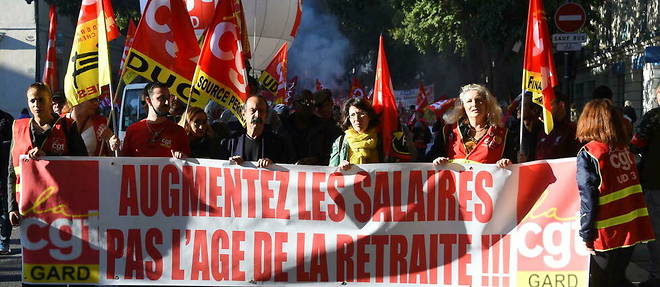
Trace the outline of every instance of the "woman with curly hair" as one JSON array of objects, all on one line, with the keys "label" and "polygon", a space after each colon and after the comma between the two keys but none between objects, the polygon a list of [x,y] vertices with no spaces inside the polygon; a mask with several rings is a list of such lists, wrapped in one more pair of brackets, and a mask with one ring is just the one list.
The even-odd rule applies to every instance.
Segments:
[{"label": "woman with curly hair", "polygon": [[433,143],[428,158],[432,158],[435,165],[445,164],[450,160],[458,160],[468,163],[481,163],[496,164],[502,168],[512,163],[511,159],[515,158],[515,145],[507,136],[507,131],[502,121],[502,112],[495,98],[486,87],[476,84],[469,84],[461,88],[459,99],[452,110],[444,116],[444,126],[436,131]]}]

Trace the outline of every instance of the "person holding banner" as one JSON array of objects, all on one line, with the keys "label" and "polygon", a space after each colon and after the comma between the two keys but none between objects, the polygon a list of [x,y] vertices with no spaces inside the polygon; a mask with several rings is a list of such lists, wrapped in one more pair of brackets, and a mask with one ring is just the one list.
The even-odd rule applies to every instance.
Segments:
[{"label": "person holding banner", "polygon": [[515,143],[511,141],[511,137],[507,137],[507,130],[502,123],[502,111],[495,98],[486,87],[478,84],[470,84],[462,87],[459,96],[460,100],[456,102],[455,107],[443,117],[445,122],[442,132],[438,132],[433,140],[433,144],[429,152],[428,158],[434,158],[433,165],[445,164],[450,160],[459,160],[466,163],[475,163],[496,164],[500,167],[505,167],[512,164],[512,159],[516,159],[515,150]]},{"label": "person holding banner", "polygon": [[253,161],[257,162],[257,167],[264,168],[274,163],[291,163],[293,155],[290,149],[291,145],[285,139],[274,133],[265,127],[266,120],[268,116],[268,105],[266,101],[262,96],[256,95],[251,95],[246,101],[244,105],[242,114],[246,127],[245,132],[237,136],[223,140],[221,144],[224,153],[228,155],[228,159],[235,164],[241,164],[245,161]]},{"label": "person holding banner", "polygon": [[630,261],[635,244],[653,240],[654,236],[633,154],[627,149],[631,136],[622,114],[609,99],[596,99],[587,103],[578,121],[576,137],[583,142],[587,142],[578,153],[576,177],[581,200],[580,215],[581,227],[579,233],[587,249],[591,251],[590,286],[635,286],[626,278],[625,271]]},{"label": "person holding banner", "polygon": [[188,137],[190,143],[191,157],[198,158],[203,158],[220,159],[222,155],[220,151],[220,139],[215,134],[208,121],[207,115],[203,109],[196,107],[189,107],[179,124],[184,128]]},{"label": "person holding banner", "polygon": [[20,156],[25,155],[34,160],[44,156],[87,156],[87,151],[85,145],[77,129],[77,125],[73,120],[62,117],[53,112],[52,93],[46,84],[38,82],[29,86],[27,90],[27,98],[28,106],[33,117],[14,121],[12,129],[12,138],[11,151],[9,157],[8,196],[9,216],[11,224],[15,226],[19,225],[20,221],[16,192],[20,187]]},{"label": "person holding banner", "polygon": [[72,119],[76,122],[79,131],[87,149],[89,156],[105,156],[110,155],[110,151],[118,151],[120,144],[119,139],[108,126],[108,120],[97,113],[99,105],[99,98],[95,98],[83,102],[73,107],[71,112],[64,117]]},{"label": "person holding banner", "polygon": [[329,166],[337,167],[341,170],[349,170],[353,164],[377,163],[382,162],[382,143],[377,132],[378,120],[377,116],[370,102],[362,97],[359,98],[351,98],[344,104],[343,113],[343,121],[341,126],[344,130],[344,134],[338,137],[333,144],[331,153]]},{"label": "person holding banner", "polygon": [[127,128],[123,146],[121,152],[123,156],[144,157],[172,157],[180,159],[190,155],[190,149],[187,135],[184,129],[175,123],[167,119],[169,109],[170,93],[167,86],[161,83],[153,82],[146,85],[144,89],[143,94],[147,107],[148,113],[147,118],[133,124]]}]

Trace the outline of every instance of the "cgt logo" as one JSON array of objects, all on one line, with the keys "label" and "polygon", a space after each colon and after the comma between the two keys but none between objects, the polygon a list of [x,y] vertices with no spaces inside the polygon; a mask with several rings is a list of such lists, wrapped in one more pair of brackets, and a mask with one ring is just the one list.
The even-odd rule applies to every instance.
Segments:
[{"label": "cgt logo", "polygon": [[[213,29],[213,33],[211,37],[209,45],[213,56],[222,61],[234,61],[234,65],[229,70],[229,78],[231,82],[240,93],[246,93],[246,77],[243,73],[245,70],[241,55],[241,46],[238,35],[238,26],[232,23],[226,22],[219,22]],[[229,40],[231,49],[227,50],[223,50],[221,43]],[[221,40],[226,34],[229,38],[228,40]]]}]

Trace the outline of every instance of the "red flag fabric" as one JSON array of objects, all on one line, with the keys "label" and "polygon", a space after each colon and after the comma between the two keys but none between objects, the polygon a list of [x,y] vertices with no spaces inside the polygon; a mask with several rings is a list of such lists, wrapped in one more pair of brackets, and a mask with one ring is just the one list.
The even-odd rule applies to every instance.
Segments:
[{"label": "red flag fabric", "polygon": [[107,40],[109,42],[119,37],[120,36],[120,32],[115,20],[113,6],[112,8],[111,0],[102,0],[103,9],[105,17],[106,30]]},{"label": "red flag fabric", "polygon": [[319,79],[316,79],[315,86],[315,90],[316,92],[320,91],[324,89],[324,87],[321,83]]},{"label": "red flag fabric", "polygon": [[351,91],[349,97],[366,97],[366,92],[365,94],[364,88],[361,83],[357,77],[353,77],[351,83]]},{"label": "red flag fabric", "polygon": [[436,117],[440,117],[449,109],[454,105],[457,99],[458,98],[452,98],[448,99],[442,99],[435,102],[429,105],[428,104],[428,109],[434,112],[436,116]]},{"label": "red flag fabric", "polygon": [[57,71],[56,52],[56,42],[57,18],[56,7],[54,4],[50,4],[49,17],[50,21],[48,39],[48,45],[45,64],[44,71],[42,77],[42,81],[49,86],[52,91],[55,91],[59,89],[58,75]]},{"label": "red flag fabric", "polygon": [[395,100],[394,91],[392,84],[388,65],[384,48],[383,36],[381,35],[379,39],[379,46],[375,81],[373,95],[373,107],[376,113],[380,115],[379,120],[381,132],[383,150],[383,154],[386,158],[394,156],[392,141],[394,132],[398,130],[398,112]]},{"label": "red flag fabric", "polygon": [[288,49],[287,42],[285,42],[273,58],[266,68],[261,74],[259,80],[260,84],[269,92],[275,96],[276,103],[283,103],[286,96],[287,70],[287,55]]},{"label": "red flag fabric", "polygon": [[163,83],[170,87],[170,92],[186,103],[191,96],[190,103],[194,104],[200,100],[197,94],[190,95],[190,88],[200,50],[190,19],[183,1],[177,0],[151,0],[147,4],[136,30],[133,42],[125,63],[125,72],[122,78],[126,83],[130,83],[139,75],[150,81]]},{"label": "red flag fabric", "polygon": [[122,57],[120,63],[120,78],[122,74],[123,75],[125,60],[127,56],[132,45],[136,29],[136,27],[132,19],[129,18],[129,26],[126,37]]},{"label": "red flag fabric", "polygon": [[552,108],[552,103],[555,97],[553,88],[558,85],[552,50],[552,46],[543,5],[542,0],[530,0],[527,23],[525,52],[522,85],[523,92],[527,91],[532,92],[533,101],[543,107],[543,115],[544,129],[547,135],[553,130]]},{"label": "red flag fabric", "polygon": [[294,21],[294,25],[293,26],[290,34],[292,37],[296,37],[298,29],[302,19],[302,10],[303,0],[298,0],[297,6],[296,17]]},{"label": "red flag fabric", "polygon": [[232,6],[233,14],[236,18],[236,23],[240,32],[240,41],[242,48],[242,54],[245,59],[250,59],[252,55],[251,54],[251,49],[249,40],[249,36],[247,30],[247,23],[245,19],[245,15],[243,7],[241,0],[232,0],[231,2]]},{"label": "red flag fabric", "polygon": [[245,69],[241,43],[242,38],[238,21],[230,1],[221,1],[217,6],[213,21],[207,32],[193,80],[194,93],[198,93],[203,100],[192,106],[203,107],[209,98],[230,110],[243,124],[243,118],[241,114],[242,106],[247,98],[247,78]]},{"label": "red flag fabric", "polygon": [[420,81],[418,94],[416,100],[416,111],[423,111],[428,105],[428,97],[426,92],[424,82]]}]

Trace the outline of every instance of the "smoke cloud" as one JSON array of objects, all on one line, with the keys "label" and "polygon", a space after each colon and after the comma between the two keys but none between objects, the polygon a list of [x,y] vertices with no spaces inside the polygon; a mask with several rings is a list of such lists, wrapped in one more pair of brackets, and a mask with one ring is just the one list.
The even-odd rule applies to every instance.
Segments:
[{"label": "smoke cloud", "polygon": [[303,1],[303,16],[297,35],[289,52],[289,62],[287,74],[288,79],[299,76],[299,88],[314,90],[316,78],[320,80],[324,87],[332,89],[343,87],[347,73],[346,64],[350,51],[350,44],[348,39],[340,32],[338,23],[334,16],[324,12],[315,1]]}]

